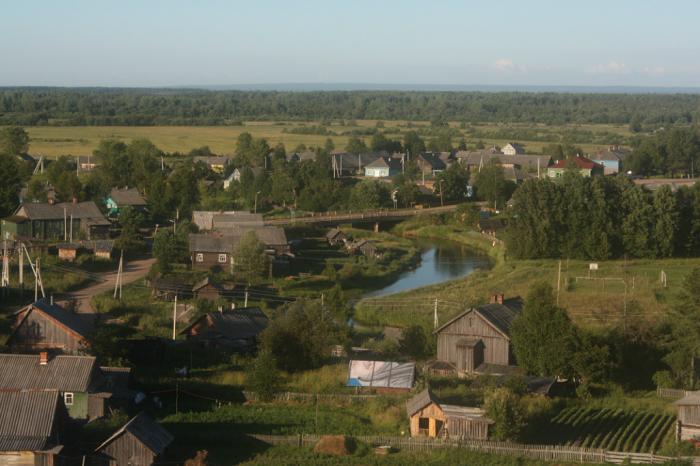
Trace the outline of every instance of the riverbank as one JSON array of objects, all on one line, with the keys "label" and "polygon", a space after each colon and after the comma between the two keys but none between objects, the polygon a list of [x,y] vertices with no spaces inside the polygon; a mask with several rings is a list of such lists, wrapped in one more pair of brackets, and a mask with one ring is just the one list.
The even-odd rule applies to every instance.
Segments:
[{"label": "riverbank", "polygon": [[[438,304],[438,321],[445,322],[470,306],[486,303],[492,293],[503,293],[508,297],[525,296],[537,281],[547,281],[556,291],[558,279],[560,285],[559,302],[568,312],[574,322],[585,327],[608,328],[638,322],[654,323],[660,321],[677,301],[678,292],[686,275],[695,267],[700,267],[700,259],[626,260],[618,260],[598,262],[598,270],[592,278],[609,278],[605,281],[590,280],[589,261],[562,260],[559,275],[559,260],[530,260],[526,261],[506,259],[505,248],[499,244],[494,247],[491,241],[479,233],[449,224],[429,224],[424,219],[421,225],[399,225],[395,232],[409,237],[422,238],[444,238],[474,247],[488,254],[493,259],[493,268],[476,271],[467,277],[383,297],[364,299],[357,304],[355,314],[360,322],[375,325],[408,326],[418,323],[429,327],[433,323],[436,299]],[[666,275],[666,285],[660,282],[661,271]]]}]

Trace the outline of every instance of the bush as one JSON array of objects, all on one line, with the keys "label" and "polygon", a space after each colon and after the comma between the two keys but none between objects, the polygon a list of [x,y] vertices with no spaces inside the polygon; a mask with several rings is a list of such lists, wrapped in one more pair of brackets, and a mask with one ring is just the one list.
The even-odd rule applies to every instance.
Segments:
[{"label": "bush", "polygon": [[281,386],[280,381],[280,375],[277,369],[277,363],[273,355],[267,351],[262,351],[250,363],[246,371],[246,384],[248,388],[256,393],[261,401],[271,401],[279,390]]}]

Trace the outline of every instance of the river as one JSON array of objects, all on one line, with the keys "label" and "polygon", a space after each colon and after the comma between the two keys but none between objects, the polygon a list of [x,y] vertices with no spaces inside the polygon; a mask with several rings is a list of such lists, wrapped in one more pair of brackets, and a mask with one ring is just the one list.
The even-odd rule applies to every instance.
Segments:
[{"label": "river", "polygon": [[402,273],[395,282],[381,289],[366,293],[363,297],[377,297],[405,291],[412,289],[435,284],[467,276],[478,269],[489,267],[490,263],[489,257],[459,243],[445,240],[422,239],[416,241],[416,245],[421,251],[421,260],[419,265],[414,269]]}]

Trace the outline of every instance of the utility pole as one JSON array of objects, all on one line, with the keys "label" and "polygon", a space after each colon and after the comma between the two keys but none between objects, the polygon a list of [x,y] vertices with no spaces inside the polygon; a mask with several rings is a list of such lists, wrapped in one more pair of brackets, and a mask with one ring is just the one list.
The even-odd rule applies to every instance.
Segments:
[{"label": "utility pole", "polygon": [[442,179],[439,181],[440,193],[441,206],[445,206],[444,205],[443,189],[442,186],[443,184]]},{"label": "utility pole", "polygon": [[160,158],[161,160],[161,171],[164,172],[164,160],[162,154]]},{"label": "utility pole", "polygon": [[37,257],[36,262],[36,266],[32,263],[31,258],[26,247],[22,244],[21,246],[24,250],[35,277],[35,294],[34,301],[36,302],[38,299],[38,294],[39,288],[41,288],[42,296],[45,297],[43,286],[41,279],[39,267],[40,267],[40,259],[41,258]]},{"label": "utility pole", "polygon": [[23,260],[22,249],[23,245],[19,242],[18,251],[18,266],[20,291],[23,299],[24,281],[24,277],[23,279],[24,272],[23,265]]},{"label": "utility pole", "polygon": [[117,275],[113,297],[115,300],[117,297],[118,292],[119,294],[119,299],[121,299],[121,279],[123,268],[123,251],[122,249],[120,256],[119,264],[118,268]]},{"label": "utility pole", "polygon": [[73,241],[73,234],[72,236],[73,230],[73,214],[71,214],[70,217],[69,237],[69,242],[72,243]]},{"label": "utility pole", "polygon": [[559,261],[558,267],[557,286],[557,295],[556,299],[557,307],[559,304],[560,287],[561,271],[561,266],[562,264],[560,259]]},{"label": "utility pole", "polygon": [[3,264],[2,273],[1,286],[4,288],[9,286],[9,259],[7,246],[7,242],[6,238],[3,242]]},{"label": "utility pole", "polygon": [[67,212],[65,207],[63,208],[64,218],[64,241],[67,241]]},{"label": "utility pole", "polygon": [[439,324],[438,315],[438,298],[435,298],[434,305],[434,328],[437,329]]},{"label": "utility pole", "polygon": [[247,308],[248,306],[248,290],[246,289],[244,297],[244,308]]},{"label": "utility pole", "polygon": [[[42,297],[45,298],[45,293],[43,285],[43,281],[41,275],[40,261],[40,257],[36,257],[36,277],[38,281],[39,286],[41,290]],[[39,298],[37,297],[38,298],[34,300],[36,301]],[[36,296],[36,291],[35,294]]]},{"label": "utility pole", "polygon": [[173,313],[173,318],[172,335],[172,339],[175,340],[176,338],[176,329],[177,309],[177,292],[175,295]]}]

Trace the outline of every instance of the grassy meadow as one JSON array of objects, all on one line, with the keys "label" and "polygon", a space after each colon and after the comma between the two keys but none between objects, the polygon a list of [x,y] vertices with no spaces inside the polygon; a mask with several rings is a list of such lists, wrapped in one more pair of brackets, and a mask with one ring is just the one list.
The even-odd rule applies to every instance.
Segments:
[{"label": "grassy meadow", "polygon": [[[598,270],[589,273],[589,261],[562,260],[559,301],[577,324],[589,327],[606,327],[642,321],[654,322],[663,317],[676,300],[685,275],[694,267],[700,267],[700,258],[689,259],[635,260],[617,260],[598,262]],[[486,302],[492,293],[503,293],[508,297],[518,296],[525,297],[533,284],[539,281],[547,281],[556,291],[560,260],[511,260],[506,258],[503,246],[493,244],[477,233],[458,227],[437,225],[422,227],[401,233],[415,236],[448,238],[488,251],[494,262],[492,269],[477,271],[468,277],[392,295],[364,300],[357,304],[356,316],[360,321],[372,324],[409,325],[418,321],[427,325],[432,322],[435,298],[439,301],[439,320],[443,323],[469,306]],[[666,287],[661,281],[661,272],[666,274]]]},{"label": "grassy meadow", "polygon": [[[335,121],[329,126],[326,121],[325,127],[336,135],[304,134],[295,134],[287,131],[303,126],[312,127],[322,122],[257,121],[235,126],[98,126],[63,127],[46,126],[26,127],[30,137],[30,153],[54,157],[62,155],[86,155],[92,153],[102,139],[116,139],[129,143],[132,139],[147,138],[164,151],[186,153],[191,149],[207,145],[216,153],[228,155],[234,152],[236,139],[241,132],[249,132],[255,137],[266,138],[272,147],[281,141],[290,151],[302,143],[308,146],[322,146],[327,138],[331,137],[337,149],[343,149],[350,136],[339,134],[376,127],[379,121],[374,120]],[[530,124],[477,124],[461,125],[457,122],[451,122],[450,126],[461,134],[452,140],[455,145],[462,136],[469,144],[481,140],[487,145],[503,145],[512,140],[524,144],[528,153],[540,153],[543,147],[555,142],[569,140],[587,152],[592,152],[606,145],[607,141],[617,138],[623,141],[630,136],[627,126],[607,125],[575,125],[553,126]],[[384,121],[379,124],[388,137],[402,139],[401,133],[413,129],[419,132],[431,130],[429,122]],[[364,136],[368,144],[371,136]]]}]

